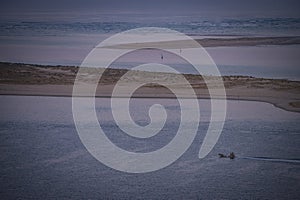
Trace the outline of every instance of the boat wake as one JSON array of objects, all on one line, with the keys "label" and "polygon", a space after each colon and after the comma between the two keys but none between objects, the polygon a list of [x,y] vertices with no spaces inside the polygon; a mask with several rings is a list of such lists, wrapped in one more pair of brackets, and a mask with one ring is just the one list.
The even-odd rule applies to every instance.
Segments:
[{"label": "boat wake", "polygon": [[239,159],[243,159],[256,160],[263,161],[278,162],[291,163],[300,164],[300,159],[286,159],[278,158],[262,157],[236,157]]}]

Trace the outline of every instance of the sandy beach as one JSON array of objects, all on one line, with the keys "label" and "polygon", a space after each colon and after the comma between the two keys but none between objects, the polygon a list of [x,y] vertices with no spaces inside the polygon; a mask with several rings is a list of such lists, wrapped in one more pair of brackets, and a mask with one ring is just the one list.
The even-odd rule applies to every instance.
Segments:
[{"label": "sandy beach", "polygon": [[[47,66],[26,64],[6,63],[0,63],[0,95],[23,95],[46,96],[72,96],[73,86],[79,67],[69,66]],[[227,95],[227,99],[234,100],[244,100],[268,102],[279,108],[289,111],[300,112],[300,82],[281,79],[270,79],[258,78],[247,76],[224,76],[223,79]],[[191,97],[186,94],[187,86],[179,81],[179,75],[166,73],[135,71],[133,77],[126,80],[127,85],[121,86],[125,94],[119,94],[119,97],[125,97],[129,85],[135,82],[139,83],[147,79],[152,79],[164,80],[181,90],[181,97],[186,98]],[[114,87],[119,78],[128,71],[124,69],[109,69],[104,72],[97,89],[96,97],[110,97]],[[156,84],[148,84],[140,88],[134,93],[132,97],[147,98],[175,98],[174,94],[164,87]],[[184,74],[185,77],[193,87],[198,98],[203,99],[210,98],[204,79],[200,75]],[[92,69],[89,70],[91,74],[102,71],[105,69]],[[205,77],[212,80],[215,77]]]}]

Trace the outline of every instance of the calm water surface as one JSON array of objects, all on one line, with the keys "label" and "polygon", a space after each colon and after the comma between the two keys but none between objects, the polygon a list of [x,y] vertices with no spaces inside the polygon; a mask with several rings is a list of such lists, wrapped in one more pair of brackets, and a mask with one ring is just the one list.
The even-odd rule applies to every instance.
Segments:
[{"label": "calm water surface", "polygon": [[[299,122],[300,114],[283,111],[267,103],[240,101],[228,101],[228,112],[223,132],[217,144],[211,153],[201,161],[198,157],[198,152],[208,125],[209,113],[209,100],[200,100],[201,116],[198,133],[192,145],[184,155],[171,165],[158,171],[144,174],[130,174],[116,171],[105,166],[99,162],[88,153],[78,137],[72,117],[71,98],[11,96],[0,96],[0,114],[0,196],[5,199],[44,199],[57,198],[86,199],[233,199],[298,199],[300,184],[300,165],[296,162],[276,162],[271,159],[282,159],[296,161],[300,159],[300,127]],[[153,103],[160,103],[165,106],[168,114],[167,122],[159,134],[150,139],[135,139],[124,134],[117,126],[112,118],[108,99],[96,99],[96,108],[99,121],[107,136],[117,145],[128,150],[138,152],[148,152],[162,147],[172,139],[177,130],[180,116],[180,109],[177,101],[168,99],[133,99],[131,105],[132,117],[138,124],[143,125],[149,124],[148,109]],[[233,151],[238,155],[236,160],[218,159],[218,153],[228,153]],[[268,159],[242,159],[246,157],[263,157]]]}]

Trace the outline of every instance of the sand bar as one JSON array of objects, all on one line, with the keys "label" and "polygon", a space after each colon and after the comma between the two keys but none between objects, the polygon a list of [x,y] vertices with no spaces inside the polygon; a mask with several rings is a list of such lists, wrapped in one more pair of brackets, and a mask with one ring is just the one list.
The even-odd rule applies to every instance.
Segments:
[{"label": "sand bar", "polygon": [[[75,78],[79,68],[72,66],[47,66],[26,64],[6,63],[0,63],[0,95],[25,95],[48,96],[72,96],[73,86]],[[226,90],[227,99],[236,100],[244,100],[268,102],[279,108],[289,111],[300,112],[300,82],[281,79],[268,79],[245,76],[224,76],[223,79]],[[131,83],[136,82],[142,82],[146,79],[151,79],[166,80],[181,91],[182,97],[189,98],[186,85],[182,83],[176,74],[151,72],[135,71],[133,76],[126,80],[128,84],[123,85],[124,95],[120,94],[119,98],[126,96],[126,90]],[[109,69],[104,72],[97,89],[96,97],[110,97],[113,89],[116,83],[128,70],[122,69]],[[166,88],[156,84],[149,84],[140,88],[134,93],[133,97],[154,98],[175,98],[175,96]],[[184,74],[185,78],[189,81],[195,91],[197,98],[210,98],[204,79],[199,75]],[[102,71],[105,69],[90,69],[91,74],[97,71]],[[215,77],[208,77],[213,79]]]},{"label": "sand bar", "polygon": [[[224,38],[226,37],[220,38],[210,38],[194,39],[203,47],[234,47],[249,46],[284,45],[300,45],[300,36],[287,36],[285,37],[238,37]],[[169,41],[150,42],[142,43],[127,43],[108,46],[104,46],[107,48],[126,49],[134,49],[147,47],[148,48],[160,48],[177,49],[182,48],[180,49],[191,48],[198,48],[198,45],[195,45],[194,41],[190,40],[171,40]]]}]

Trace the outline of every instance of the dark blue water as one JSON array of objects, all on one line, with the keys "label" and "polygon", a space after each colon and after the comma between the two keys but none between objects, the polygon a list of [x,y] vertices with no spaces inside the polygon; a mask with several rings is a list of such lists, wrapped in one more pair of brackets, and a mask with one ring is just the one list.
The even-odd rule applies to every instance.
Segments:
[{"label": "dark blue water", "polygon": [[[198,157],[198,152],[208,125],[209,113],[207,106],[208,100],[200,100],[200,112],[202,116],[198,133],[192,145],[184,155],[171,165],[158,171],[144,174],[130,174],[116,171],[105,166],[92,157],[87,151],[78,137],[72,117],[71,104],[71,98],[38,97],[0,96],[1,109],[0,124],[0,194],[3,199],[55,199],[59,198],[78,199],[242,199],[298,199],[300,183],[300,164],[288,162],[274,162],[246,159],[218,159],[218,153],[228,153],[232,151],[239,157],[258,157],[288,159],[300,159],[300,137],[299,114],[283,111],[269,104],[256,102],[234,101],[229,101],[227,117],[222,135],[211,153],[201,161]],[[133,108],[134,119],[141,124],[149,120],[146,110],[147,106],[159,102],[166,105],[166,109],[171,115],[163,132],[164,133],[156,146],[151,144],[147,145],[146,141],[137,141],[136,146],[128,145],[128,141],[110,118],[106,117],[110,111],[108,99],[97,99],[96,106],[99,119],[106,132],[118,145],[129,146],[133,151],[148,150],[159,146],[173,137],[162,137],[176,132],[179,108],[175,100],[169,100],[141,99],[135,100]]]}]

